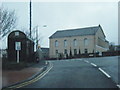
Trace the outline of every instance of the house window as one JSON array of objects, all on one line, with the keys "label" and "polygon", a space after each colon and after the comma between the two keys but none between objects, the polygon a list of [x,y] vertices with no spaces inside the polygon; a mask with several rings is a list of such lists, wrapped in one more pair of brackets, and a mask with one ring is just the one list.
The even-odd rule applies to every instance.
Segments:
[{"label": "house window", "polygon": [[56,39],[55,43],[55,47],[58,47],[58,41]]},{"label": "house window", "polygon": [[88,50],[86,49],[83,51],[86,53],[88,53]]},{"label": "house window", "polygon": [[67,45],[67,40],[64,40],[64,47],[68,46]]},{"label": "house window", "polygon": [[67,54],[67,49],[65,49],[64,52],[64,54]]},{"label": "house window", "polygon": [[84,45],[87,46],[88,44],[88,39],[86,37],[84,40]]},{"label": "house window", "polygon": [[19,36],[19,32],[15,32],[15,36]]},{"label": "house window", "polygon": [[73,46],[77,46],[77,40],[75,38],[73,41]]},{"label": "house window", "polygon": [[74,55],[77,55],[77,49],[74,49]]}]

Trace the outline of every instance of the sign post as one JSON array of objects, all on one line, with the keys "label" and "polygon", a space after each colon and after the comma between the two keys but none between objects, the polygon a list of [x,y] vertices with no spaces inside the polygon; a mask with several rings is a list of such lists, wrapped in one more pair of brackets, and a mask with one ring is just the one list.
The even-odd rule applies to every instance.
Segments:
[{"label": "sign post", "polygon": [[20,57],[19,52],[21,49],[21,42],[15,42],[15,50],[17,50],[17,62],[18,64],[20,60],[19,59],[19,55]]},{"label": "sign post", "polygon": [[19,50],[17,50],[17,63],[19,63]]}]

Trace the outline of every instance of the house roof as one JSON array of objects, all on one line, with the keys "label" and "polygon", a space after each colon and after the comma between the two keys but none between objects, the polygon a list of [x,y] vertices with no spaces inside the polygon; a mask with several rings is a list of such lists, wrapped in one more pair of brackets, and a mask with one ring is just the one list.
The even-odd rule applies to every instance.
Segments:
[{"label": "house roof", "polygon": [[[50,39],[53,38],[60,38],[65,37],[78,36],[92,35],[96,35],[95,34],[99,29],[100,28],[101,28],[100,24],[99,26],[90,27],[82,28],[75,29],[63,30],[57,31],[52,35],[49,37]],[[103,34],[104,34],[104,33],[103,32]]]}]

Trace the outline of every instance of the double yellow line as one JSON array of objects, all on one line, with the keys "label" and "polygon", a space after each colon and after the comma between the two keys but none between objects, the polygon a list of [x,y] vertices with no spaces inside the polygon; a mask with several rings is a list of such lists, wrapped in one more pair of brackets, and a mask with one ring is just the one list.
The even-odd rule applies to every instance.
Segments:
[{"label": "double yellow line", "polygon": [[14,89],[23,87],[33,83],[39,80],[43,77],[52,69],[53,65],[50,61],[49,64],[49,65],[45,71],[44,71],[39,75],[33,79],[19,84],[13,86],[7,87],[12,90]]}]

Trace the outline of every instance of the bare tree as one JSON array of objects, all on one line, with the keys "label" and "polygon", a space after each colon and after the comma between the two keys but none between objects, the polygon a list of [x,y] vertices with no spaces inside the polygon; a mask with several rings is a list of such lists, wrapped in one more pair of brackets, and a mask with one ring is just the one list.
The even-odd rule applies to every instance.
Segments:
[{"label": "bare tree", "polygon": [[[36,43],[36,47],[38,47],[38,45],[41,45],[43,38],[43,36],[39,33],[38,32],[37,26],[35,26],[32,30],[31,35],[31,39]],[[30,33],[28,29],[24,27],[21,28],[21,29],[26,35],[26,36],[30,38]]]},{"label": "bare tree", "polygon": [[30,33],[28,29],[23,26],[19,29],[22,31],[26,34],[26,36],[30,38]]},{"label": "bare tree", "polygon": [[2,7],[0,7],[0,38],[2,38],[6,36],[14,27],[15,29],[16,24],[16,20],[15,11],[9,11],[9,10]]}]

